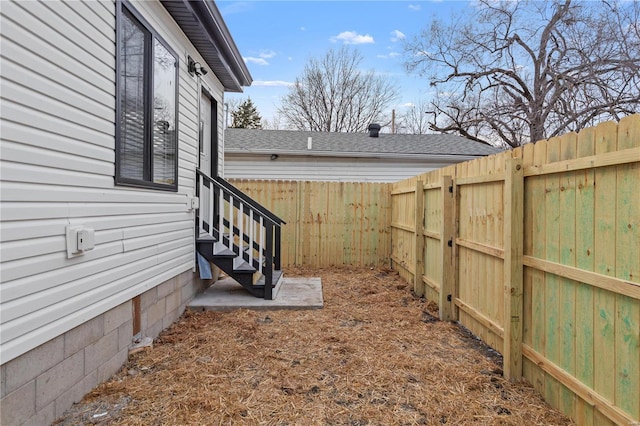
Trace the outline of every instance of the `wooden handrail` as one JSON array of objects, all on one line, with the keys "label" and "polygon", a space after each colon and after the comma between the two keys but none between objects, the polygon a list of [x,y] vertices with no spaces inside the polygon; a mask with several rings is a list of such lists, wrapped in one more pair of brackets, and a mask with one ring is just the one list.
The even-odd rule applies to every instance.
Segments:
[{"label": "wooden handrail", "polygon": [[225,190],[224,192],[229,193],[243,201],[243,203],[249,206],[255,211],[256,211],[275,224],[279,226],[287,223],[282,219],[280,218],[256,201],[252,199],[244,193],[223,178],[219,176],[215,178],[210,177],[200,170],[196,168],[196,173],[201,176],[206,182],[211,183]]}]

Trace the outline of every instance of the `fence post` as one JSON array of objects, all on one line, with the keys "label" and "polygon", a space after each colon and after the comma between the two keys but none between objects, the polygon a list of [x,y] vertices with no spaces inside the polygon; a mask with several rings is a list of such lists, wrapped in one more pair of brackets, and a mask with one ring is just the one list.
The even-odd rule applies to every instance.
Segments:
[{"label": "fence post", "polygon": [[440,250],[442,257],[442,274],[440,278],[439,311],[440,320],[447,321],[454,320],[455,276],[455,270],[456,266],[455,257],[455,225],[456,215],[454,211],[454,190],[452,176],[443,176],[442,181],[441,193],[442,207],[441,243]]},{"label": "fence post", "polygon": [[524,182],[522,162],[521,158],[507,158],[504,191],[505,218],[504,223],[504,337],[503,359],[504,376],[513,382],[522,379],[522,367],[523,279],[523,224]]},{"label": "fence post", "polygon": [[422,278],[424,274],[424,222],[425,218],[424,199],[424,186],[422,181],[418,180],[416,183],[415,194],[415,248],[414,271],[414,292],[419,296],[424,295],[424,284]]}]

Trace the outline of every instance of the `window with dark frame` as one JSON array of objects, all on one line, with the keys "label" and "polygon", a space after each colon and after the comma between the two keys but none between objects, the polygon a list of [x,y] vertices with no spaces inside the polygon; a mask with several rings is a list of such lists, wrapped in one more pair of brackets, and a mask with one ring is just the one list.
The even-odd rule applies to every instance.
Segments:
[{"label": "window with dark frame", "polygon": [[177,129],[178,122],[177,105],[178,57],[140,15],[124,1],[120,0],[117,4],[117,52],[116,71],[117,75],[116,92],[116,184],[165,190],[177,191],[177,168],[178,162]]}]

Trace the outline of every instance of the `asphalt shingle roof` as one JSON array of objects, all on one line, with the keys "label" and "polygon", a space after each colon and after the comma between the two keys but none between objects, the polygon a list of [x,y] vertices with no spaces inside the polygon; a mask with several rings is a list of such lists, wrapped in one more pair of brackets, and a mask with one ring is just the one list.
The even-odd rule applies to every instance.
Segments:
[{"label": "asphalt shingle roof", "polygon": [[[261,153],[279,153],[286,152],[310,155],[319,154],[325,155],[330,154],[360,153],[377,154],[388,156],[396,154],[439,155],[456,155],[479,156],[488,155],[500,152],[500,148],[493,147],[454,135],[444,134],[432,134],[420,135],[380,133],[378,138],[369,137],[368,133],[313,132],[308,131],[244,129],[229,128],[225,130],[225,151],[230,152]],[[312,150],[307,149],[308,137],[312,137]]]}]

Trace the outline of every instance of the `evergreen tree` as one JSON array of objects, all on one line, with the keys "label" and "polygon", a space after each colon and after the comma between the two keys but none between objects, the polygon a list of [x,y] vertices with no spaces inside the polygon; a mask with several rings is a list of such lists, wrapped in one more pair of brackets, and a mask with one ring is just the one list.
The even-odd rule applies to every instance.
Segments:
[{"label": "evergreen tree", "polygon": [[232,117],[232,128],[237,128],[262,129],[261,121],[262,119],[256,107],[253,103],[250,98],[249,98],[242,103],[231,113]]}]

